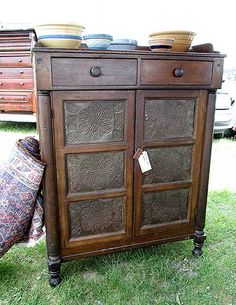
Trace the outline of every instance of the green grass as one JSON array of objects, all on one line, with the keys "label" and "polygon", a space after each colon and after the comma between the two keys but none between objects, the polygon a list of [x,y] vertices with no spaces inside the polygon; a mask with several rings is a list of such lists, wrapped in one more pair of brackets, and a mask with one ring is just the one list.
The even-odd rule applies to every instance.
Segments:
[{"label": "green grass", "polygon": [[27,136],[33,136],[38,137],[38,136],[35,123],[12,122],[11,122],[0,122],[0,138],[1,142],[0,149],[0,162],[7,157],[15,144],[18,140],[26,137]]},{"label": "green grass", "polygon": [[164,244],[145,249],[141,249],[69,262],[62,264],[62,273],[63,281],[57,288],[51,288],[48,283],[45,242],[40,244],[33,248],[13,247],[0,261],[0,304],[47,305],[77,304],[86,305],[177,305],[236,305],[236,243],[235,239],[236,233],[236,193],[224,192],[210,192],[208,198],[206,230],[208,236],[204,246],[204,253],[202,257],[196,258],[191,255],[192,241],[183,241],[170,244]]},{"label": "green grass", "polygon": [[0,133],[2,132],[19,133],[27,133],[31,132],[35,133],[36,129],[36,125],[35,123],[27,122],[0,122]]},{"label": "green grass", "polygon": [[[81,305],[190,305],[236,305],[236,193],[225,191],[213,191],[209,193],[206,224],[207,239],[204,246],[204,254],[201,258],[192,257],[191,252],[193,247],[192,240],[160,245],[145,249],[141,249],[63,263],[61,273],[63,281],[59,286],[53,289],[48,284],[48,274],[46,258],[46,248],[44,242],[33,248],[19,247],[15,246],[0,259],[0,305]],[[5,138],[4,147],[7,147],[8,135],[13,135],[17,138],[19,134],[36,133],[35,123],[8,123],[0,122],[0,129],[1,140]],[[236,141],[222,140],[214,141],[213,175],[216,176],[214,169],[223,162],[222,155],[228,155]],[[235,170],[230,171],[224,164],[220,170],[222,179],[223,168],[227,168],[227,175],[231,175],[231,180],[235,180]]]}]

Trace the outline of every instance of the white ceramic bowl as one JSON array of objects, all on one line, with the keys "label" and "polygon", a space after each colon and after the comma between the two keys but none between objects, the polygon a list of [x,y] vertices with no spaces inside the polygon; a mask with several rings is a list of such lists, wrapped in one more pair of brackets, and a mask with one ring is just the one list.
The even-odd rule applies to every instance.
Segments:
[{"label": "white ceramic bowl", "polygon": [[72,23],[67,23],[69,24],[46,24],[36,25],[35,29],[40,45],[47,47],[62,48],[79,48],[81,44],[82,38],[82,34],[85,28],[81,25]]},{"label": "white ceramic bowl", "polygon": [[113,38],[111,35],[107,34],[89,34],[83,36],[83,40],[89,49],[100,50],[104,50],[108,48]]}]

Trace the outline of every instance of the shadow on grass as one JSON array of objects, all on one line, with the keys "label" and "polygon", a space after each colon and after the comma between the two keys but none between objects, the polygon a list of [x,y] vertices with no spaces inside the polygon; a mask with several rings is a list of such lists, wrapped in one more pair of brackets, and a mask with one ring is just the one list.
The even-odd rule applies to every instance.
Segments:
[{"label": "shadow on grass", "polygon": [[124,274],[128,271],[127,270],[131,271],[137,268],[144,268],[148,271],[147,265],[151,267],[156,264],[162,269],[164,267],[168,268],[168,263],[175,260],[178,255],[179,261],[187,257],[195,259],[192,255],[192,251],[193,247],[192,240],[185,240],[181,241],[165,244],[159,244],[152,246],[124,251],[111,254],[108,254],[81,259],[62,263],[61,274],[63,281],[67,281],[72,277],[81,275],[81,277],[94,277],[96,273],[98,276],[106,274],[107,270],[121,269]]},{"label": "shadow on grass", "polygon": [[36,274],[44,272],[47,273],[46,256],[46,247],[43,241],[42,243],[38,245],[33,248],[28,248],[24,246],[15,246],[6,253],[0,260],[0,280],[1,278],[0,284],[5,286],[8,282],[11,285],[17,285],[23,282],[29,282],[29,278],[33,277],[37,277]]}]

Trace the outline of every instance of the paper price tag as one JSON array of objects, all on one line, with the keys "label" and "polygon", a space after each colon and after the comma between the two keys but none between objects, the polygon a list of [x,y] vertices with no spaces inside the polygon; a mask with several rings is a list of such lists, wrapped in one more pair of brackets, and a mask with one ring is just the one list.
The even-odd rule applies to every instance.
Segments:
[{"label": "paper price tag", "polygon": [[146,151],[143,151],[139,157],[138,160],[142,173],[146,172],[152,169],[149,159],[148,155]]}]

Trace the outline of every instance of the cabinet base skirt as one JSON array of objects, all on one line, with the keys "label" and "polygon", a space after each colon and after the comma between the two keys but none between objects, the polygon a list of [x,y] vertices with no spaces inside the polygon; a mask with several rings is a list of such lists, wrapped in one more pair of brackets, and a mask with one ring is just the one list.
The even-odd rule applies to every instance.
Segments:
[{"label": "cabinet base skirt", "polygon": [[[119,252],[127,250],[139,248],[148,247],[155,245],[172,242],[184,240],[193,239],[194,238],[194,234],[189,235],[188,233],[188,235],[173,237],[161,239],[142,242],[138,243],[139,242],[129,244],[121,245],[115,245],[108,248],[99,249],[84,251],[79,253],[79,247],[77,253],[77,248],[66,249],[66,253],[62,253],[61,260],[62,262],[71,260],[76,259],[78,259],[93,256],[108,254],[110,254],[114,252]],[[71,251],[71,254],[69,254],[69,251]]]}]

